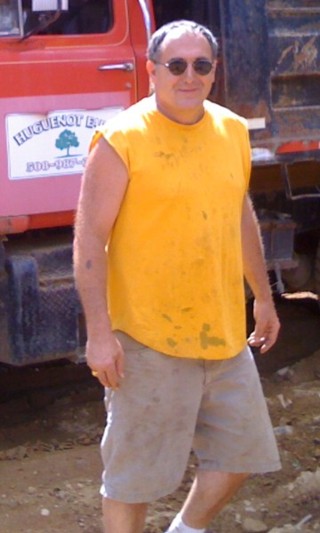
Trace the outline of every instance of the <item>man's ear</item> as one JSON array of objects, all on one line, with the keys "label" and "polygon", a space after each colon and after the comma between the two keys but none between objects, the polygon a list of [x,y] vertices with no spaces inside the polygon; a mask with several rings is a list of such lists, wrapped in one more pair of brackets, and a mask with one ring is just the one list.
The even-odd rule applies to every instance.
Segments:
[{"label": "man's ear", "polygon": [[218,62],[216,59],[213,63],[213,67],[212,72],[214,77],[214,81],[215,81],[216,71]]},{"label": "man's ear", "polygon": [[155,74],[155,63],[152,61],[148,59],[146,63],[146,68],[147,72],[151,79]]},{"label": "man's ear", "polygon": [[149,76],[149,95],[153,94],[154,93],[154,89],[155,71],[155,64],[151,60],[147,60],[146,65],[146,69]]}]

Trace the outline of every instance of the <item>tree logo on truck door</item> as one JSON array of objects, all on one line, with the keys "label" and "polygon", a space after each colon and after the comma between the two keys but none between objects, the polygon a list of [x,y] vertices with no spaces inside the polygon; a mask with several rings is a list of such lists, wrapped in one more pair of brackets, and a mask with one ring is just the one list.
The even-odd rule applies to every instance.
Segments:
[{"label": "tree logo on truck door", "polygon": [[66,129],[60,133],[60,134],[58,138],[56,139],[55,144],[56,148],[60,150],[67,150],[67,154],[66,157],[70,157],[70,148],[73,147],[78,147],[80,143],[79,142],[77,137],[75,133],[70,130]]}]

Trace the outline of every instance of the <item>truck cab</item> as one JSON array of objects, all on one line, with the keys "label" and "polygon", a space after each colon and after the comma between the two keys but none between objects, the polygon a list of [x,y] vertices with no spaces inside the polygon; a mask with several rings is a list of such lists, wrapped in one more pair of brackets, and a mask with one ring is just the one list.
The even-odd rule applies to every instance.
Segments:
[{"label": "truck cab", "polygon": [[145,1],[72,0],[0,0],[0,128],[2,141],[0,147],[0,361],[18,366],[56,358],[74,356],[82,345],[82,315],[72,278],[72,228],[83,169],[86,161],[90,140],[96,128],[115,114],[148,93],[148,81],[145,69],[145,49],[151,30],[151,9]]}]

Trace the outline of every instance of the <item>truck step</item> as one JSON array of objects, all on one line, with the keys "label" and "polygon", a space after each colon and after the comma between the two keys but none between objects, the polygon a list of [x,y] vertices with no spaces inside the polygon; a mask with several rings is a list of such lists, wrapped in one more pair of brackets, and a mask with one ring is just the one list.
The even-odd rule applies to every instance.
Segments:
[{"label": "truck step", "polygon": [[10,255],[6,262],[7,281],[0,283],[0,298],[4,303],[7,319],[7,350],[0,350],[0,361],[19,366],[43,361],[75,356],[80,343],[79,325],[81,321],[82,312],[77,292],[74,285],[72,270],[72,249],[71,245],[43,248],[31,254],[25,254]]}]

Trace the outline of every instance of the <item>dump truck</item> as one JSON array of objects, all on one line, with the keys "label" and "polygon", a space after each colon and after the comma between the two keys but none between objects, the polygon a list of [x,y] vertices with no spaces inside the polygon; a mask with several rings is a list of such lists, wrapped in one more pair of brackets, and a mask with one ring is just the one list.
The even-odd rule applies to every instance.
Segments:
[{"label": "dump truck", "polygon": [[149,84],[145,66],[145,57],[148,40],[155,27],[176,19],[191,19],[206,25],[213,31],[220,43],[216,81],[210,94],[211,99],[228,107],[248,120],[252,149],[252,176],[250,190],[259,218],[271,280],[276,292],[309,290],[320,293],[320,0],[191,0],[187,1],[144,0],[0,0],[0,123],[1,133],[0,156],[0,364],[19,367],[67,358],[81,360],[86,339],[84,318],[73,280],[72,263],[73,224],[82,174],[87,158],[89,144],[95,130],[117,113],[148,94]]}]

